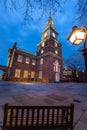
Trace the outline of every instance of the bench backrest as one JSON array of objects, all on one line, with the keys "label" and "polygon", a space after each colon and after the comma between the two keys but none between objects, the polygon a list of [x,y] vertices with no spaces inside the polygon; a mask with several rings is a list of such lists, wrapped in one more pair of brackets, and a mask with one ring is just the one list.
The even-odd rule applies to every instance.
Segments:
[{"label": "bench backrest", "polygon": [[24,130],[22,129],[26,130],[30,129],[29,128],[33,130],[35,129],[39,130],[37,129],[46,128],[62,128],[63,130],[67,129],[65,130],[73,130],[73,117],[74,109],[74,105],[72,104],[69,106],[10,106],[7,104],[5,104],[4,115],[3,126],[3,130],[19,130],[17,129]]}]

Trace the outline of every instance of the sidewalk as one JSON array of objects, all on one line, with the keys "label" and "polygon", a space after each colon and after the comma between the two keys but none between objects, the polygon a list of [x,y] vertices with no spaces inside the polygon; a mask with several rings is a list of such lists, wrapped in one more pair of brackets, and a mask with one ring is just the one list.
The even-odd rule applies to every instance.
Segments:
[{"label": "sidewalk", "polygon": [[[87,84],[68,83],[61,83],[43,84],[34,84],[14,83],[10,82],[8,83],[0,82],[0,120],[2,123],[3,119],[3,108],[5,103],[7,102],[14,105],[14,104],[19,105],[71,105],[69,104],[74,103],[75,108],[74,115],[74,130],[87,130],[87,93]],[[83,90],[82,88],[83,85]]]}]

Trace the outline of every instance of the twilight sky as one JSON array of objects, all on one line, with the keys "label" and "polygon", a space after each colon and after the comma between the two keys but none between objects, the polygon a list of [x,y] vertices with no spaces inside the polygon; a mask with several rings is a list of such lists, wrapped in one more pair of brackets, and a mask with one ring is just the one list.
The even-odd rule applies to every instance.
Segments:
[{"label": "twilight sky", "polygon": [[[0,65],[6,65],[7,63],[8,48],[12,47],[13,43],[16,42],[17,42],[17,47],[25,50],[30,52],[34,54],[36,53],[37,44],[40,42],[41,38],[41,32],[44,30],[46,21],[47,21],[49,16],[46,17],[42,16],[41,20],[37,20],[38,16],[37,11],[34,17],[34,21],[30,21],[29,24],[24,26],[23,23],[23,16],[19,12],[13,11],[14,12],[10,11],[7,12],[4,8],[2,4],[0,6]],[[62,54],[63,58],[67,58],[72,54],[77,53],[79,46],[72,45],[67,39],[68,36],[71,31],[71,30],[74,25],[78,25],[76,22],[75,18],[76,10],[76,1],[78,0],[68,0],[68,2],[67,3],[63,5],[64,11],[63,9],[63,13],[59,14],[59,13],[54,16],[52,16],[54,23],[55,28],[58,33],[59,33],[58,40],[58,41],[62,43]]]}]

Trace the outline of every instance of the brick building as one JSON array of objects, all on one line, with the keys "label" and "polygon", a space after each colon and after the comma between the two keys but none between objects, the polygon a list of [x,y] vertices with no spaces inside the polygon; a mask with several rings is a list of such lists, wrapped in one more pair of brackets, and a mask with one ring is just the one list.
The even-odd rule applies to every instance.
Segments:
[{"label": "brick building", "polygon": [[44,31],[42,33],[42,38],[40,43],[38,43],[37,47],[37,51],[36,55],[31,54],[22,50],[19,50],[16,45],[16,42],[10,50],[9,48],[8,55],[8,76],[9,80],[22,81],[30,81],[32,80],[44,82],[59,82],[61,80],[62,76],[63,69],[62,58],[61,44],[57,41],[58,34],[54,28],[54,23],[51,17],[49,17],[48,21],[46,23],[46,27]]}]

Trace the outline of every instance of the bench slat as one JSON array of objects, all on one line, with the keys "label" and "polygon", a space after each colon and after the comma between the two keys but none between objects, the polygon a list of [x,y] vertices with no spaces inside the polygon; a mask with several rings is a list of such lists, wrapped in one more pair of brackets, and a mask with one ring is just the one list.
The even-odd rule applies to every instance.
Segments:
[{"label": "bench slat", "polygon": [[28,126],[28,122],[29,116],[29,109],[27,109],[26,121],[26,126]]},{"label": "bench slat", "polygon": [[12,125],[13,117],[12,119],[13,115],[13,109],[11,109],[10,119],[10,123],[11,127]]},{"label": "bench slat", "polygon": [[21,126],[23,126],[23,122],[24,112],[24,107],[21,112]]}]

